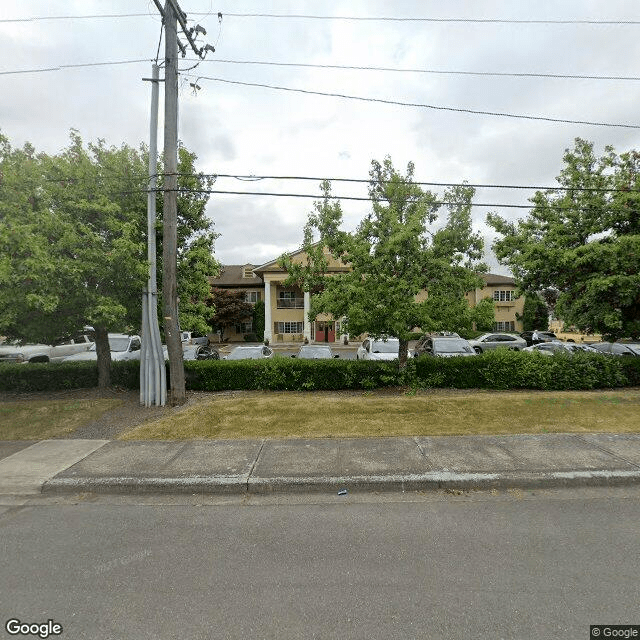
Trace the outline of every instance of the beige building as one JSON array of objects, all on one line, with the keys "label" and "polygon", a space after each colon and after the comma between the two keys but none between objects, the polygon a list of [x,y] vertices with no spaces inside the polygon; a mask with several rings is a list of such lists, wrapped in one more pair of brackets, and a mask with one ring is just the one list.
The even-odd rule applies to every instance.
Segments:
[{"label": "beige building", "polygon": [[[245,298],[248,302],[265,301],[265,327],[264,338],[273,343],[284,342],[336,342],[340,337],[341,321],[322,314],[312,322],[307,319],[310,306],[310,294],[303,292],[298,286],[284,286],[287,274],[278,264],[277,259],[258,266],[250,264],[224,266],[219,278],[210,278],[211,286],[219,288],[227,288],[245,291]],[[492,274],[482,274],[486,286],[470,292],[466,296],[470,305],[475,306],[481,299],[491,297],[495,304],[495,318],[494,331],[522,332],[522,319],[524,297],[516,298],[514,278]],[[232,341],[242,340],[244,335],[255,333],[249,318],[247,323],[239,323],[232,332],[227,334]],[[327,253],[328,275],[348,272],[349,267],[334,259]],[[292,253],[291,258],[296,262],[302,263],[307,255],[303,251]]]}]

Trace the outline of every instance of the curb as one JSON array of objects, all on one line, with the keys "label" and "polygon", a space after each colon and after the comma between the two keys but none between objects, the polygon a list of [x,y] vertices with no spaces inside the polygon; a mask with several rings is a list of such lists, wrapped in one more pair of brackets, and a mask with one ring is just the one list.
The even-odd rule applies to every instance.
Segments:
[{"label": "curb", "polygon": [[50,494],[91,493],[122,494],[162,493],[183,494],[198,493],[220,495],[294,493],[329,493],[344,489],[354,492],[394,492],[435,491],[448,489],[481,491],[495,489],[548,489],[582,487],[608,487],[640,484],[640,471],[607,470],[534,473],[460,473],[444,471],[405,475],[359,476],[278,477],[267,478],[240,476],[209,476],[148,478],[120,477],[78,478],[53,478],[43,484],[40,492]]}]

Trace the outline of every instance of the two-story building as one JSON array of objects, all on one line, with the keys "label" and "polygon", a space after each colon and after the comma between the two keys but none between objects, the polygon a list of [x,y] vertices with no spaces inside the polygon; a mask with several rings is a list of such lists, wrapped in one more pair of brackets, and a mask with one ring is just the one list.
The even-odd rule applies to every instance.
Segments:
[{"label": "two-story building", "polygon": [[[334,342],[339,339],[341,320],[325,315],[318,316],[313,322],[309,322],[310,294],[298,287],[284,285],[287,275],[276,259],[258,266],[250,264],[224,266],[219,277],[210,279],[212,287],[242,290],[248,302],[265,301],[265,327],[264,338],[272,342],[294,342],[307,340],[311,342]],[[517,298],[514,278],[494,274],[482,274],[486,286],[467,293],[466,297],[470,305],[474,306],[484,298],[493,298],[495,305],[495,316],[494,331],[522,331],[523,297]],[[242,340],[243,336],[254,332],[250,322],[238,324],[228,335],[231,341]],[[327,254],[328,266],[327,275],[343,273],[350,268]],[[302,250],[289,254],[295,262],[303,263],[307,255]]]}]

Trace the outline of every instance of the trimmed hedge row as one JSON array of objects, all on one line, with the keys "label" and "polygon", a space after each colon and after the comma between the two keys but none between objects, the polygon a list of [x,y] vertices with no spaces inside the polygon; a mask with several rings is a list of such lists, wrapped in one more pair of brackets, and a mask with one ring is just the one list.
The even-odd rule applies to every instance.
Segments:
[{"label": "trimmed hedge row", "polygon": [[[188,389],[206,391],[237,390],[364,390],[392,386],[410,386],[416,388],[457,388],[571,390],[640,386],[640,358],[618,358],[597,354],[557,354],[551,357],[539,354],[499,350],[468,358],[433,358],[426,356],[410,361],[404,370],[399,370],[396,362],[378,362],[347,360],[302,360],[280,357],[257,361],[185,361],[186,384]],[[56,364],[0,364],[0,391],[39,391],[95,387],[97,383],[97,365],[92,362],[72,362]],[[111,381],[113,386],[134,389],[139,388],[139,362],[112,362]]]}]

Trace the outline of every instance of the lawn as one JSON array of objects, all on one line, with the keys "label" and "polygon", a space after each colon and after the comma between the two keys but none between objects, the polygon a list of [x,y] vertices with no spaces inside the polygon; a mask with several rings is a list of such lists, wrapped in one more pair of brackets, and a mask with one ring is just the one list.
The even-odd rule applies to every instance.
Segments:
[{"label": "lawn", "polygon": [[620,391],[558,392],[428,391],[415,393],[374,393],[345,394],[326,392],[249,392],[231,397],[223,395],[211,397],[162,419],[144,424],[122,434],[121,438],[130,440],[212,438],[317,438],[440,435],[458,435],[584,432],[610,432],[617,433],[640,432],[640,388]]},{"label": "lawn", "polygon": [[106,411],[122,404],[122,400],[116,399],[69,399],[65,400],[30,400],[6,402],[0,402],[0,440],[37,440],[63,437],[71,433],[81,426],[96,419]]}]

